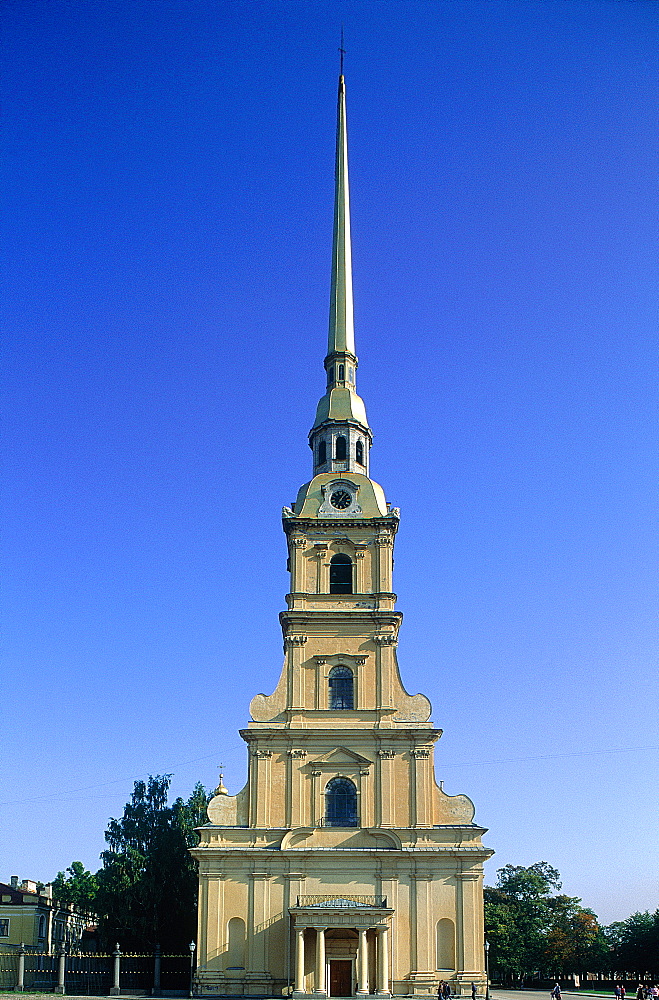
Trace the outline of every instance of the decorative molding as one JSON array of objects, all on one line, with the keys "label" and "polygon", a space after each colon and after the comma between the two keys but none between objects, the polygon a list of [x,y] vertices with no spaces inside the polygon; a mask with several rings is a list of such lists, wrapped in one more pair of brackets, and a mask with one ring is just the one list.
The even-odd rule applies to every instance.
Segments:
[{"label": "decorative molding", "polygon": [[320,666],[325,665],[327,661],[325,657],[318,656],[314,657],[314,658],[316,665]]},{"label": "decorative molding", "polygon": [[303,749],[295,748],[297,749],[290,749],[287,753],[293,758],[305,758],[307,755],[307,750]]},{"label": "decorative molding", "polygon": [[370,772],[368,768],[364,768],[360,769],[359,774],[363,776],[368,776]]},{"label": "decorative molding", "polygon": [[303,548],[306,544],[306,539],[304,536],[296,535],[295,536],[291,536],[290,541],[292,546],[296,548]]},{"label": "decorative molding", "polygon": [[393,539],[391,535],[387,533],[382,533],[377,535],[374,540],[376,545],[382,547],[387,547],[393,545]]},{"label": "decorative molding", "polygon": [[365,551],[362,549],[356,549],[355,552],[355,557],[359,559],[363,559],[365,555]]},{"label": "decorative molding", "polygon": [[312,770],[311,773],[313,777],[317,777],[321,775],[322,772],[319,770]]},{"label": "decorative molding", "polygon": [[253,750],[252,755],[258,759],[265,759],[270,758],[274,755],[272,750]]},{"label": "decorative molding", "polygon": [[394,634],[390,633],[381,633],[373,636],[373,641],[382,646],[395,646],[398,642],[397,638]]},{"label": "decorative molding", "polygon": [[301,634],[295,635],[287,635],[284,640],[285,645],[292,646],[299,646],[304,645],[307,641],[308,636]]},{"label": "decorative molding", "polygon": [[431,747],[416,747],[411,750],[412,755],[417,758],[426,759],[430,757],[431,753]]},{"label": "decorative molding", "polygon": [[381,749],[377,752],[381,759],[393,759],[395,756],[395,751],[390,749]]},{"label": "decorative molding", "polygon": [[360,656],[362,657],[356,657],[355,660],[356,665],[363,666],[366,662],[368,657],[364,656]]}]

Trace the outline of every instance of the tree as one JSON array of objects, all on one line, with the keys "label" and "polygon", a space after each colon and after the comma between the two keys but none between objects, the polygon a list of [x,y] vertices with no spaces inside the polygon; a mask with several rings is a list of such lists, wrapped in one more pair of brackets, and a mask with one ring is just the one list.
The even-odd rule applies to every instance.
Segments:
[{"label": "tree", "polygon": [[123,950],[151,950],[159,943],[164,950],[185,950],[195,931],[197,886],[196,866],[187,849],[196,843],[194,827],[206,822],[207,792],[198,783],[188,801],[178,798],[170,808],[167,804],[171,775],[161,775],[135,782],[130,802],[125,805],[122,819],[111,819],[104,837],[109,846],[102,854],[103,867],[98,874],[97,910],[101,916],[100,929],[104,944],[111,947],[118,940]]},{"label": "tree", "polygon": [[595,914],[582,907],[580,899],[559,894],[561,884],[559,872],[544,861],[527,867],[508,865],[497,871],[497,886],[484,889],[486,934],[491,946],[490,962],[493,972],[505,982],[535,974],[557,977],[599,969],[609,949]]},{"label": "tree", "polygon": [[613,971],[633,973],[640,976],[648,975],[653,978],[659,977],[659,909],[653,915],[647,911],[634,913],[624,921],[617,922],[604,929],[606,938],[610,949],[610,965]]},{"label": "tree", "polygon": [[59,871],[52,884],[54,898],[65,905],[73,904],[77,910],[88,913],[95,913],[98,888],[97,876],[86,870],[81,861],[75,861],[63,872]]},{"label": "tree", "polygon": [[560,874],[546,862],[539,862],[529,867],[508,865],[497,871],[497,884],[495,888],[485,887],[485,911],[486,935],[491,947],[490,959],[491,967],[505,981],[515,978],[522,978],[545,967],[546,945],[550,917],[547,901],[551,889],[561,889]]}]

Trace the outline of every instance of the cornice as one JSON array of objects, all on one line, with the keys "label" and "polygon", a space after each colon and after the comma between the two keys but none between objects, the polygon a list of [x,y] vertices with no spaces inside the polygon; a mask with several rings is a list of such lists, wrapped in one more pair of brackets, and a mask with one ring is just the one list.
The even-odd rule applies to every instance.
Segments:
[{"label": "cornice", "polygon": [[[338,536],[345,536],[347,528],[388,529],[395,534],[399,526],[399,518],[393,514],[373,518],[357,517],[346,517],[339,520],[335,518],[301,518],[294,515],[281,518],[285,533],[318,531],[320,529],[330,534]],[[336,476],[349,474],[340,474]]]}]

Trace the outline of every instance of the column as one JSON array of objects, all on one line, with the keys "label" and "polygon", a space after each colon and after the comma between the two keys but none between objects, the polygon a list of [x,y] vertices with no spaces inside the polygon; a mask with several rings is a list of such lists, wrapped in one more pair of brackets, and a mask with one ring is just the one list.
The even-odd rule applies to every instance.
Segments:
[{"label": "column", "polygon": [[[58,968],[58,983],[55,992],[61,994],[65,994],[65,978],[66,948],[62,946],[59,953]],[[114,954],[114,985],[110,992],[114,995],[119,995],[119,967],[120,957],[119,945],[117,944]]]},{"label": "column", "polygon": [[291,593],[300,593],[307,590],[305,578],[305,559],[303,551],[306,545],[306,540],[304,536],[296,535],[290,536],[289,549],[291,568]]},{"label": "column", "polygon": [[326,985],[326,971],[325,948],[325,928],[316,928],[316,955],[315,984],[314,993],[327,996]]},{"label": "column", "polygon": [[254,749],[253,754],[255,761],[254,771],[256,778],[256,786],[254,796],[254,810],[252,814],[252,826],[259,828],[267,828],[270,824],[270,797],[271,793],[270,766],[273,751],[266,749]]},{"label": "column", "polygon": [[16,991],[23,991],[24,989],[25,952],[25,948],[23,942],[21,942],[18,953],[18,966]]},{"label": "column", "polygon": [[288,693],[289,697],[289,703],[292,709],[300,710],[304,708],[304,688],[302,674],[302,659],[303,647],[307,641],[307,636],[302,634],[286,635],[284,642],[289,664],[289,681],[291,688]]},{"label": "column", "polygon": [[389,994],[389,968],[388,945],[388,928],[386,925],[378,927],[378,981],[377,990],[379,994]]},{"label": "column", "polygon": [[305,963],[305,948],[304,939],[305,927],[298,927],[296,930],[296,960],[295,991],[296,995],[303,995],[305,992],[305,979],[304,975]]},{"label": "column", "polygon": [[391,749],[380,749],[378,753],[379,759],[379,785],[376,795],[376,803],[379,809],[379,814],[376,818],[376,822],[385,827],[395,825],[392,806],[393,802],[392,762],[396,753]]},{"label": "column", "polygon": [[357,992],[359,996],[369,994],[368,963],[368,953],[367,932],[367,928],[359,928],[358,972],[359,984]]},{"label": "column", "polygon": [[359,803],[359,821],[361,826],[365,827],[369,827],[373,826],[372,805],[368,778],[370,773],[368,768],[360,768]]},{"label": "column", "polygon": [[432,826],[431,771],[431,747],[415,747],[411,750],[415,764],[414,769],[414,806],[413,825],[417,827]]}]

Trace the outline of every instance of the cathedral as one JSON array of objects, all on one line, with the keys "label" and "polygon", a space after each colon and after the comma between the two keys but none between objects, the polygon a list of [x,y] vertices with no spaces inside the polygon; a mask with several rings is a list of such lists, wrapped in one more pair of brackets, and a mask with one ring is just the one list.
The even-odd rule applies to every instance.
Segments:
[{"label": "cathedral", "polygon": [[241,731],[249,756],[247,784],[235,797],[228,794],[221,781],[208,807],[208,823],[199,829],[200,844],[191,851],[199,866],[198,994],[210,996],[308,997],[436,996],[440,981],[448,982],[454,994],[470,995],[472,983],[484,993],[483,863],[493,852],[483,845],[470,798],[446,795],[434,775],[434,745],[442,733],[430,722],[431,704],[423,694],[408,695],[400,678],[396,652],[402,615],[397,609],[391,570],[400,511],[386,502],[383,488],[370,478],[371,429],[356,384],[357,359],[354,342],[345,88],[343,75],[339,79],[331,297],[325,388],[308,438],[313,457],[313,479],[301,487],[294,506],[282,508],[291,584],[280,619],[284,644],[283,670],[273,694],[253,696],[247,728]]}]

